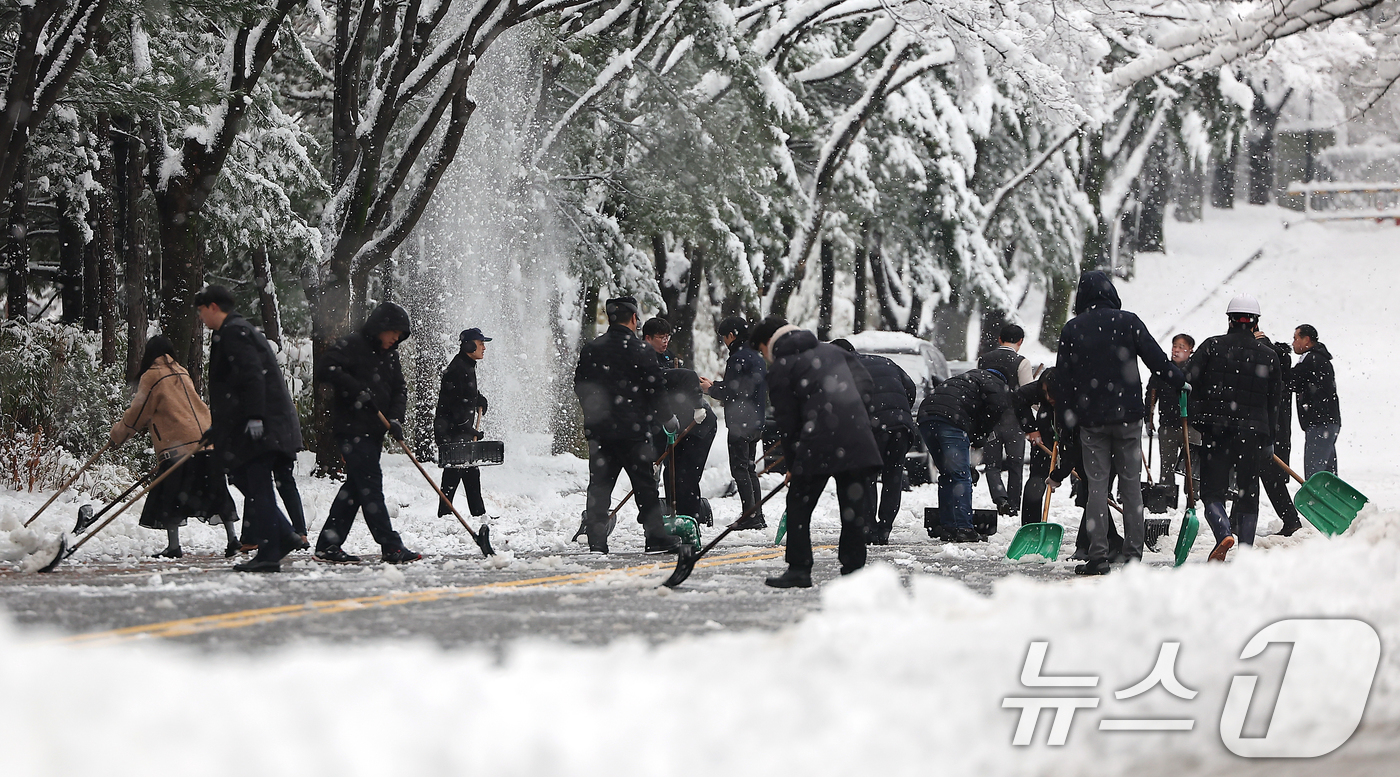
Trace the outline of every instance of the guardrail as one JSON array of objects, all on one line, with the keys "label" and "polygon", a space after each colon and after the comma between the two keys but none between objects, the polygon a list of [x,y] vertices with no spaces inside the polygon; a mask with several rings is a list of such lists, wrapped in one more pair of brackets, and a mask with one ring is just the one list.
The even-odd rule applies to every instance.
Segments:
[{"label": "guardrail", "polygon": [[[1302,197],[1304,217],[1309,220],[1324,221],[1339,221],[1344,220],[1381,222],[1389,220],[1400,226],[1400,183],[1346,182],[1303,183],[1291,182],[1285,194],[1289,196]],[[1365,207],[1316,209],[1315,198],[1320,196],[1333,206],[1359,204]]]}]

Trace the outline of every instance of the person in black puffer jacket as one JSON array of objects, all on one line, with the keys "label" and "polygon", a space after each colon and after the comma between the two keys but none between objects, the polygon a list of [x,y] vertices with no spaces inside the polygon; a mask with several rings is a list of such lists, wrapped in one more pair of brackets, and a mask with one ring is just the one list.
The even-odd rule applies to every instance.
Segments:
[{"label": "person in black puffer jacket", "polygon": [[918,428],[939,471],[938,488],[941,537],[952,542],[976,542],[982,539],[974,528],[972,505],[971,448],[982,446],[1009,412],[1016,413],[1016,402],[1008,386],[1008,378],[996,369],[974,369],[944,381],[925,397],[918,410]]},{"label": "person in black puffer jacket", "polygon": [[[488,404],[486,397],[479,391],[476,372],[476,363],[485,357],[486,345],[492,338],[486,337],[479,328],[468,328],[459,334],[460,349],[442,375],[434,420],[434,438],[439,451],[454,441],[480,439],[479,418],[487,412]],[[486,510],[481,492],[479,467],[443,467],[441,488],[448,500],[452,499],[459,484],[463,486],[471,515],[476,517],[485,516]],[[450,515],[452,511],[449,502],[439,499],[438,516]]]},{"label": "person in black puffer jacket", "polygon": [[763,434],[767,398],[766,367],[763,357],[748,343],[749,325],[741,316],[730,316],[720,322],[717,332],[729,350],[723,381],[713,381],[700,377],[701,386],[705,392],[722,403],[725,412],[730,470],[739,494],[744,515],[748,516],[737,525],[738,530],[764,529],[767,525],[759,503],[761,497],[759,482],[754,466],[758,446]]},{"label": "person in black puffer jacket", "polygon": [[207,435],[214,447],[214,465],[243,493],[245,526],[258,538],[258,552],[251,561],[233,566],[236,570],[250,572],[279,572],[281,559],[293,550],[305,548],[305,543],[295,534],[287,518],[277,506],[273,472],[303,447],[297,414],[276,359],[265,337],[235,311],[232,293],[223,286],[209,286],[195,296],[198,317],[213,333],[210,346],[208,387],[211,425]]},{"label": "person in black puffer jacket", "polygon": [[[1292,363],[1292,349],[1289,344],[1281,342],[1271,342],[1263,332],[1256,330],[1255,337],[1272,348],[1278,357],[1283,385],[1275,415],[1273,431],[1274,455],[1288,464],[1291,457],[1291,437],[1293,414],[1293,395],[1288,389]],[[1271,459],[1260,455],[1260,483],[1275,512],[1284,522],[1279,534],[1289,537],[1302,527],[1302,522],[1288,489],[1289,475]]]},{"label": "person in black puffer jacket", "polygon": [[[1065,324],[1060,336],[1056,369],[1063,392],[1057,395],[1057,407],[1066,435],[1076,435],[1082,449],[1088,490],[1090,561],[1075,568],[1076,575],[1102,575],[1110,571],[1107,527],[1111,521],[1108,505],[1110,479],[1115,470],[1123,483],[1139,483],[1142,463],[1141,436],[1145,412],[1138,360],[1175,389],[1186,384],[1181,370],[1171,362],[1136,314],[1121,310],[1121,301],[1107,273],[1092,270],[1081,275],[1075,301],[1075,317]],[[1141,489],[1130,487],[1123,490],[1124,553],[1128,559],[1141,559],[1145,538]]]},{"label": "person in black puffer jacket", "polygon": [[[982,451],[988,491],[1001,514],[1016,516],[1021,500],[1026,439],[1015,416],[1010,414],[1003,417],[1001,425],[988,440]],[[1034,381],[1034,366],[1018,353],[1025,340],[1024,329],[1017,324],[1006,324],[999,330],[997,347],[980,355],[977,362],[979,368],[994,368],[1008,377],[1008,386],[1014,391]],[[1007,476],[1003,483],[1003,472]]]},{"label": "person in black puffer jacket", "polygon": [[[1203,455],[1201,483],[1204,510],[1217,542],[1209,560],[1222,562],[1236,541],[1253,544],[1258,514],[1260,461],[1271,456],[1282,380],[1278,357],[1272,347],[1254,337],[1260,313],[1258,302],[1246,294],[1233,298],[1227,307],[1228,333],[1207,339],[1192,356],[1187,366],[1187,377],[1191,388],[1189,422],[1203,433]],[[1228,517],[1224,508],[1232,470],[1238,494]]]},{"label": "person in black puffer jacket", "polygon": [[1287,389],[1298,396],[1298,421],[1305,434],[1304,461],[1304,477],[1310,477],[1321,470],[1337,474],[1336,442],[1341,426],[1338,394],[1332,357],[1325,345],[1318,341],[1318,332],[1312,325],[1304,324],[1295,329],[1293,351],[1302,356],[1289,373]]},{"label": "person in black puffer jacket", "polygon": [[[917,432],[914,426],[912,408],[917,395],[917,387],[905,371],[889,358],[872,354],[856,354],[870,375],[875,388],[870,403],[873,410],[875,439],[881,451],[882,463],[880,477],[882,484],[878,494],[872,493],[866,503],[865,526],[867,544],[887,545],[902,499],[905,459]],[[847,340],[839,339],[831,343],[854,353],[854,348]]]},{"label": "person in black puffer jacket", "polygon": [[[358,512],[362,510],[371,535],[381,548],[382,560],[389,563],[405,563],[421,559],[421,555],[405,548],[398,533],[394,531],[383,494],[381,456],[386,431],[397,440],[403,441],[402,421],[407,404],[407,388],[397,348],[411,333],[410,317],[401,306],[387,302],[376,306],[358,333],[340,339],[327,351],[317,379],[332,386],[334,397],[331,410],[332,430],[345,465],[345,481],[334,499],[326,521],[317,540],[315,558],[336,564],[360,561],[342,548]],[[380,415],[389,420],[387,429]]]},{"label": "person in black puffer jacket", "polygon": [[769,587],[810,587],[813,562],[810,533],[810,518],[827,480],[834,477],[840,509],[841,530],[837,554],[844,575],[864,567],[866,556],[863,521],[866,500],[872,494],[874,476],[883,463],[873,430],[873,409],[869,403],[875,387],[868,372],[855,355],[828,343],[821,343],[812,332],[800,329],[772,316],[755,328],[751,339],[772,363],[768,375],[770,396],[791,478],[787,496],[787,572],[764,581]]},{"label": "person in black puffer jacket", "polygon": [[664,418],[658,416],[663,406],[665,379],[654,350],[636,335],[641,311],[634,297],[610,298],[604,305],[610,324],[606,332],[581,348],[574,377],[574,389],[582,408],[589,458],[590,475],[584,523],[590,551],[608,553],[608,538],[613,526],[608,520],[612,490],[620,473],[625,470],[631,480],[644,532],[647,552],[677,552],[682,540],[665,532],[659,494],[653,468],[656,452],[651,435],[654,426],[668,426],[679,432],[679,421],[668,413]]}]

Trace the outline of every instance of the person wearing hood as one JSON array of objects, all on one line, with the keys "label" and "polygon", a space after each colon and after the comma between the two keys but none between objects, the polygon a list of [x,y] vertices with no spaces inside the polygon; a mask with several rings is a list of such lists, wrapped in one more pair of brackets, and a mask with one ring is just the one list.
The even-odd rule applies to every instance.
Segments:
[{"label": "person wearing hood", "polygon": [[[486,345],[492,338],[486,337],[479,328],[468,328],[459,334],[460,349],[442,375],[434,419],[434,431],[435,443],[440,450],[454,439],[476,440],[480,438],[479,418],[487,412],[488,404],[486,397],[478,390],[476,364],[485,357]],[[442,477],[441,488],[448,500],[452,499],[459,484],[463,486],[471,515],[475,517],[485,516],[486,510],[481,493],[479,467],[444,467]],[[451,505],[446,501],[439,499],[438,516],[452,515]]]},{"label": "person wearing hood", "polygon": [[239,543],[234,527],[238,519],[232,499],[222,474],[216,471],[211,453],[197,450],[205,429],[210,428],[210,412],[196,390],[188,373],[174,358],[172,343],[162,335],[156,335],[147,342],[140,367],[140,381],[130,406],[110,431],[109,440],[113,450],[142,431],[149,431],[159,468],[158,475],[167,471],[185,454],[193,454],[178,472],[155,486],[146,497],[139,522],[142,527],[165,530],[168,540],[167,547],[153,556],[160,558],[182,558],[179,530],[191,515],[212,523],[222,523],[228,539],[225,555],[231,557],[239,551]]},{"label": "person wearing hood", "polygon": [[201,290],[194,298],[199,320],[212,331],[209,356],[208,383],[210,426],[206,436],[213,445],[213,461],[218,472],[227,472],[229,481],[244,495],[245,530],[258,539],[256,556],[232,568],[240,572],[270,573],[280,571],[280,560],[292,551],[308,547],[277,506],[274,473],[304,447],[297,413],[275,356],[265,337],[234,309],[234,298],[227,288],[216,285]]},{"label": "person wearing hood", "polygon": [[[406,563],[421,559],[421,555],[406,548],[393,528],[383,494],[380,458],[386,432],[401,442],[405,437],[401,426],[407,403],[407,388],[397,347],[412,334],[409,316],[403,308],[388,301],[375,307],[359,332],[338,340],[326,353],[316,378],[332,388],[331,428],[345,465],[345,480],[335,498],[316,544],[315,559],[333,563],[349,563],[361,560],[342,549],[357,513],[363,510],[366,525],[381,548],[381,559],[388,563]],[[390,421],[387,430],[379,414]]]},{"label": "person wearing hood", "polygon": [[763,433],[767,398],[766,366],[762,356],[748,343],[749,324],[743,317],[731,316],[720,321],[717,331],[729,351],[723,380],[716,381],[700,378],[702,390],[722,403],[725,413],[730,471],[735,481],[744,514],[749,516],[737,526],[738,530],[766,529],[767,525],[759,504],[761,497],[759,481],[754,466],[758,446]]},{"label": "person wearing hood", "polygon": [[787,497],[787,570],[783,575],[766,579],[765,584],[776,588],[810,587],[813,564],[810,530],[810,518],[827,481],[834,478],[840,509],[841,528],[838,549],[841,574],[849,574],[863,567],[866,560],[865,529],[866,500],[873,495],[874,479],[883,463],[874,433],[873,380],[856,355],[831,344],[819,342],[815,334],[792,325],[777,317],[769,317],[753,329],[751,341],[771,364],[768,373],[769,395],[790,475]]},{"label": "person wearing hood", "polygon": [[[1057,380],[1064,391],[1056,395],[1056,408],[1066,434],[1078,434],[1088,487],[1089,561],[1076,567],[1076,575],[1100,575],[1109,573],[1109,480],[1115,470],[1123,483],[1136,484],[1141,476],[1141,433],[1146,412],[1137,362],[1141,360],[1149,370],[1175,389],[1187,386],[1182,370],[1172,363],[1138,316],[1121,308],[1121,301],[1107,272],[1092,271],[1081,274],[1074,306],[1075,315],[1062,329],[1058,345]],[[1123,488],[1124,555],[1131,560],[1141,560],[1145,538],[1142,495],[1138,487]]]},{"label": "person wearing hood", "polygon": [[1305,434],[1304,451],[1304,477],[1309,478],[1320,470],[1337,474],[1336,442],[1341,426],[1338,392],[1332,358],[1326,346],[1319,341],[1317,329],[1309,324],[1303,324],[1294,329],[1293,352],[1302,356],[1289,372],[1287,389],[1297,395],[1297,411],[1299,424]]},{"label": "person wearing hood", "polygon": [[881,484],[878,493],[873,491],[866,501],[865,526],[867,544],[887,545],[902,499],[906,457],[917,431],[914,424],[913,405],[917,396],[917,387],[907,373],[893,361],[877,354],[859,354],[848,340],[838,338],[830,343],[855,354],[870,375],[874,388],[870,400],[876,441],[881,453],[882,465],[879,477]]},{"label": "person wearing hood", "polygon": [[605,309],[610,325],[605,333],[581,347],[573,383],[581,406],[589,455],[589,481],[584,524],[590,551],[608,554],[608,538],[616,522],[608,520],[612,491],[619,475],[626,470],[633,487],[648,553],[677,553],[682,540],[666,532],[653,463],[658,456],[651,433],[657,425],[677,434],[681,428],[679,420],[668,412],[663,420],[665,378],[654,350],[637,336],[641,309],[632,296],[606,300]]},{"label": "person wearing hood", "polygon": [[[1217,542],[1208,559],[1222,562],[1236,542],[1253,545],[1258,515],[1260,465],[1272,455],[1282,378],[1278,355],[1271,346],[1255,337],[1260,315],[1259,303],[1251,295],[1238,295],[1227,304],[1228,332],[1207,339],[1189,360],[1185,374],[1194,391],[1191,397],[1190,423],[1202,432],[1201,495],[1205,513]],[[1232,471],[1237,493],[1230,514],[1226,514],[1225,503]]]}]

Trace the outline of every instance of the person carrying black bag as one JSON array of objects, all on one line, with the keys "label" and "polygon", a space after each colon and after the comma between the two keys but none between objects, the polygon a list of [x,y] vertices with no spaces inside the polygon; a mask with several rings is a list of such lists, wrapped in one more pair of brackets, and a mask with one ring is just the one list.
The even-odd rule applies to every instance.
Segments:
[{"label": "person carrying black bag", "polygon": [[[478,388],[475,364],[485,357],[486,345],[493,338],[485,337],[479,328],[469,328],[460,333],[460,350],[443,373],[434,419],[435,442],[440,451],[453,440],[477,440],[481,436],[478,430],[478,416],[487,413],[488,401]],[[485,515],[486,509],[481,494],[479,467],[443,467],[441,487],[448,500],[452,499],[460,482],[463,486],[471,515],[477,517]],[[444,516],[452,514],[451,506],[440,498],[437,515]]]}]

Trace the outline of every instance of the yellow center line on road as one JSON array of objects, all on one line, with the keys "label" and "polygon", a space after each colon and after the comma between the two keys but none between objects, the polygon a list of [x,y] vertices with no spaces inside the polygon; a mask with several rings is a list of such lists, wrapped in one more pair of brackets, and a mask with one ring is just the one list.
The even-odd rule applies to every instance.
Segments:
[{"label": "yellow center line on road", "polygon": [[[669,571],[673,564],[654,562],[648,564],[526,579],[495,582],[466,587],[447,587],[326,601],[254,609],[134,626],[61,638],[58,643],[87,645],[116,643],[141,638],[173,638],[220,630],[241,628],[314,615],[343,613],[359,610],[472,597],[495,590],[539,589],[581,584],[616,575],[634,577],[658,571]],[[778,558],[785,552],[783,548],[765,548],[706,557],[696,564],[697,568],[722,566]]]}]

